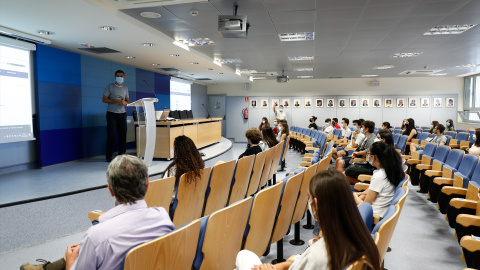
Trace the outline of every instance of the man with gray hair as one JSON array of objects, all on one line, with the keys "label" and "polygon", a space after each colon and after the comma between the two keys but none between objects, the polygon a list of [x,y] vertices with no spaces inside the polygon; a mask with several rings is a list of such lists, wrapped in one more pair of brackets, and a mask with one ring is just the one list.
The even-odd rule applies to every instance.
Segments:
[{"label": "man with gray hair", "polygon": [[160,207],[154,207],[148,208],[144,198],[149,184],[147,167],[140,158],[128,155],[119,155],[111,162],[106,173],[109,191],[119,204],[99,217],[99,223],[88,230],[80,243],[68,246],[64,258],[51,263],[45,261],[43,265],[31,265],[27,263],[19,268],[25,270],[58,269],[121,269],[123,259],[131,248],[147,242],[174,230],[174,226],[165,209]]}]

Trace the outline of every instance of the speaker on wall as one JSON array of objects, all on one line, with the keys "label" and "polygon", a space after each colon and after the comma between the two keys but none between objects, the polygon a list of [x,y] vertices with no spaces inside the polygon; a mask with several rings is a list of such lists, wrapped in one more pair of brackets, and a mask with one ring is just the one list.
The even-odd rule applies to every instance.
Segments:
[{"label": "speaker on wall", "polygon": [[250,89],[250,84],[249,83],[245,83],[244,85],[245,89],[245,91],[249,91]]},{"label": "speaker on wall", "polygon": [[380,82],[378,81],[372,81],[371,85],[374,86],[379,86],[380,84]]}]

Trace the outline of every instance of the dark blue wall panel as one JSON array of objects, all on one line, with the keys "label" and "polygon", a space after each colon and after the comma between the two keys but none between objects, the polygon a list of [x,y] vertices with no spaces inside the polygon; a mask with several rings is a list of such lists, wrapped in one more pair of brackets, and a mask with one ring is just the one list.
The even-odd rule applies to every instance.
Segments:
[{"label": "dark blue wall panel", "polygon": [[75,160],[83,158],[82,143],[82,128],[73,128],[71,129],[43,130],[40,130],[39,135],[39,144],[40,166],[42,167]]},{"label": "dark blue wall panel", "polygon": [[90,157],[99,155],[103,155],[105,153],[106,137],[106,126],[98,126],[94,127],[88,127],[82,129],[83,149],[83,153],[84,157]]},{"label": "dark blue wall panel", "polygon": [[155,74],[155,93],[158,94],[166,95],[170,95],[170,77],[171,76],[162,74],[156,73]]}]

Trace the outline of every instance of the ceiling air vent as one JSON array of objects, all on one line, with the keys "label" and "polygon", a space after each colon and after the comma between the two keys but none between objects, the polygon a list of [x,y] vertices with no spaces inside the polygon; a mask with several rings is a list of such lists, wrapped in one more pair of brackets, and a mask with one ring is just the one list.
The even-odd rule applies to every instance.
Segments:
[{"label": "ceiling air vent", "polygon": [[97,54],[115,53],[120,53],[120,51],[115,50],[105,47],[91,47],[87,48],[79,48],[77,49],[81,50]]},{"label": "ceiling air vent", "polygon": [[167,72],[180,72],[180,70],[176,68],[157,68],[155,69]]},{"label": "ceiling air vent", "polygon": [[194,80],[201,81],[206,81],[211,80],[213,79],[207,78],[197,78]]},{"label": "ceiling air vent", "polygon": [[258,72],[252,73],[249,75],[257,77],[258,76],[276,76],[280,75],[278,73],[274,71],[269,71],[271,72],[265,71],[267,72]]},{"label": "ceiling air vent", "polygon": [[344,77],[338,77],[332,76],[328,78],[331,79],[339,79]]},{"label": "ceiling air vent", "polygon": [[439,72],[444,71],[442,70],[407,70],[400,73],[398,74],[401,75],[430,75]]}]

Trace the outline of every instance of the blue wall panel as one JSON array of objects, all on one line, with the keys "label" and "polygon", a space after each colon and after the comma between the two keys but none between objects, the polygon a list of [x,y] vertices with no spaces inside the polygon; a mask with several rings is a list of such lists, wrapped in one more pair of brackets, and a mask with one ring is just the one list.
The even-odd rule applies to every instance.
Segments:
[{"label": "blue wall panel", "polygon": [[83,149],[83,153],[84,157],[90,157],[99,155],[103,155],[105,153],[106,141],[106,126],[96,126],[94,127],[82,128]]},{"label": "blue wall panel", "polygon": [[40,166],[42,167],[75,160],[83,158],[82,147],[82,128],[73,128],[71,129],[43,130],[39,131],[39,149],[40,151],[39,156]]},{"label": "blue wall panel", "polygon": [[37,49],[35,53],[35,76],[37,81],[49,82],[63,84],[81,85],[80,55],[78,54],[58,49],[41,45],[37,45]]},{"label": "blue wall panel", "polygon": [[157,94],[170,95],[170,77],[171,76],[162,74],[156,73],[155,73],[155,93]]},{"label": "blue wall panel", "polygon": [[152,93],[151,98],[153,95],[153,91],[155,84],[155,77],[153,72],[140,69],[136,68],[136,92]]}]

